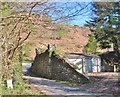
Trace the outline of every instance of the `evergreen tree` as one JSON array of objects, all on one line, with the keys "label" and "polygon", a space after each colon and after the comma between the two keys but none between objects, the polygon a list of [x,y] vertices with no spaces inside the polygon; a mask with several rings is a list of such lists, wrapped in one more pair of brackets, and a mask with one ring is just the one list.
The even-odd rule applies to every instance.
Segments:
[{"label": "evergreen tree", "polygon": [[90,28],[92,32],[94,32],[95,37],[100,44],[100,47],[103,48],[110,48],[111,45],[109,44],[113,44],[114,51],[118,51],[119,50],[120,36],[120,27],[119,29],[120,22],[120,18],[119,20],[120,14],[119,10],[120,8],[120,2],[110,2],[108,3],[96,2],[94,3],[93,4],[93,12],[95,15],[95,17],[94,18],[90,18],[92,19],[88,22],[87,22],[86,26],[90,26],[88,27]]},{"label": "evergreen tree", "polygon": [[113,50],[115,51],[108,53],[106,53],[100,56],[103,58],[105,64],[104,64],[113,66],[116,65],[117,67],[117,71],[120,71],[120,51],[119,53],[120,49],[120,26],[119,28],[120,22],[120,2],[108,2],[104,3],[100,2],[94,2],[93,5],[93,12],[95,16],[92,18],[91,19],[91,20],[87,22],[86,26],[88,26],[93,33],[99,45],[102,49],[109,48],[111,47],[111,44],[113,44]]},{"label": "evergreen tree", "polygon": [[97,49],[97,43],[94,35],[92,33],[89,37],[89,42],[88,43],[84,48],[83,52],[87,54],[95,54]]}]

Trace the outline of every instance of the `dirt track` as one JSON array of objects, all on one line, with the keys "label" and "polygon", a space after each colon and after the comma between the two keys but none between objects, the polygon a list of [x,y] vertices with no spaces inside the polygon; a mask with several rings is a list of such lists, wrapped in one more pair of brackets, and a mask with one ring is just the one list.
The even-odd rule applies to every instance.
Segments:
[{"label": "dirt track", "polygon": [[106,72],[102,73],[89,73],[88,75],[92,81],[92,83],[83,85],[79,87],[91,90],[98,92],[107,94],[120,95],[120,73],[108,72],[104,73]]},{"label": "dirt track", "polygon": [[[96,97],[104,95],[108,95],[110,96],[109,97],[112,97],[108,94],[117,95],[119,95],[120,93],[119,89],[120,87],[120,83],[119,79],[120,77],[120,73],[113,73],[109,72],[105,73],[89,73],[88,76],[90,77],[91,81],[91,83],[78,86],[74,87],[69,86],[65,84],[63,84],[50,80],[42,78],[29,76],[31,75],[29,71],[28,70],[31,65],[29,64],[24,64],[23,67],[23,72],[24,72],[26,76],[24,76],[24,79],[26,79],[33,85],[39,88],[42,92],[45,91],[44,93],[48,95],[92,95],[92,97]],[[109,96],[106,96],[104,97],[108,97]]]},{"label": "dirt track", "polygon": [[[39,88],[40,88],[43,93],[46,93],[46,95],[52,95],[50,94],[55,95],[89,95],[87,96],[91,95],[92,97],[96,97],[104,95],[103,93],[99,93],[92,91],[84,89],[78,86],[74,87],[76,86],[71,86],[61,83],[57,82],[54,80],[44,79],[46,78],[35,77],[31,76],[31,74],[28,70],[31,65],[32,64],[24,64],[23,67],[23,71],[25,75],[24,77],[23,75],[23,79],[29,80],[28,81],[29,83]],[[43,92],[44,91],[46,92]]]}]

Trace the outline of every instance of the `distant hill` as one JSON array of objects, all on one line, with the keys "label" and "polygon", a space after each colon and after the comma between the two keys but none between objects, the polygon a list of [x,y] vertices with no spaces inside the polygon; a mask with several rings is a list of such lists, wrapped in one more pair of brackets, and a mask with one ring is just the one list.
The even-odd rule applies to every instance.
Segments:
[{"label": "distant hill", "polygon": [[28,39],[25,43],[23,54],[24,52],[25,56],[29,57],[29,59],[33,59],[35,55],[35,48],[45,48],[45,45],[51,44],[55,44],[56,45],[56,49],[59,53],[63,53],[65,52],[69,53],[73,52],[76,53],[80,53],[84,52],[82,51],[84,47],[88,42],[89,37],[88,37],[90,33],[91,33],[89,29],[85,27],[74,26],[68,25],[61,23],[59,23],[51,22],[51,19],[47,17],[42,17],[38,15],[33,15],[32,14],[31,19],[33,23],[34,24],[32,33]]}]

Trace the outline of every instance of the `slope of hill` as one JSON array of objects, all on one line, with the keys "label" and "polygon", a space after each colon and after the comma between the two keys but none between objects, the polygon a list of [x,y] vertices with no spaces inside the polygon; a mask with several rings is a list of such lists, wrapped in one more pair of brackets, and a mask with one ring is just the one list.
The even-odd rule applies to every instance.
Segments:
[{"label": "slope of hill", "polygon": [[82,51],[84,47],[87,43],[89,38],[90,30],[88,28],[76,26],[73,26],[60,23],[51,22],[51,20],[47,18],[47,20],[44,20],[44,22],[40,20],[39,16],[35,17],[35,15],[32,19],[34,25],[32,34],[30,36],[26,42],[25,45],[26,50],[25,51],[26,55],[29,56],[30,59],[33,59],[35,55],[35,48],[44,48],[49,44],[55,44],[56,48],[56,49],[59,53],[63,53],[65,52],[69,53],[74,52],[80,53],[84,52]]}]

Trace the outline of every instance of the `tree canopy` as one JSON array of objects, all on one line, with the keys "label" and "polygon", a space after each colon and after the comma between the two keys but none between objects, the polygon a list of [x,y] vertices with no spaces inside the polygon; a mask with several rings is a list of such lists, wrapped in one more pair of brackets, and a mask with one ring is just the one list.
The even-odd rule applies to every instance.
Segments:
[{"label": "tree canopy", "polygon": [[[100,2],[95,2],[91,5],[93,5],[93,11],[94,17],[92,17],[90,21],[87,21],[86,26],[88,26],[92,32],[93,36],[95,39],[100,48],[104,49],[109,48],[113,48],[113,51],[111,52],[107,52],[103,54],[101,54],[102,61],[104,65],[109,65],[113,66],[116,65],[117,67],[117,71],[120,71],[120,26],[119,28],[120,22],[120,2],[104,2],[106,3]],[[87,48],[91,48],[90,42],[87,46],[90,46]],[[113,45],[113,47],[112,46],[110,45]],[[95,46],[94,48],[96,48]]]},{"label": "tree canopy", "polygon": [[[27,39],[29,37],[33,30],[33,28],[36,24],[35,23],[33,24],[31,15],[33,14],[37,15],[38,14],[40,19],[39,24],[40,25],[44,26],[46,28],[52,25],[48,25],[49,19],[55,22],[55,21],[60,22],[66,22],[74,19],[75,16],[82,15],[82,12],[83,14],[85,8],[87,8],[89,4],[82,3],[74,3],[74,4],[66,2],[62,3],[53,2],[49,2],[49,0],[42,0],[39,2],[1,2],[0,5],[0,10],[2,14],[1,17],[0,24],[1,28],[0,35],[0,44],[1,48],[0,48],[2,55],[2,63],[1,63],[3,68],[5,68],[1,70],[4,70],[2,76],[4,80],[12,79],[13,77],[13,68],[14,70],[13,63],[14,65],[13,60],[15,53],[20,47]],[[54,28],[50,29],[53,30],[54,30]],[[47,19],[47,20],[45,19],[46,17]]]},{"label": "tree canopy", "polygon": [[112,43],[113,45],[114,51],[118,51],[120,47],[120,26],[119,28],[120,22],[120,11],[119,13],[120,7],[120,2],[105,2],[107,3],[99,2],[95,2],[91,5],[93,5],[93,11],[94,17],[90,19],[92,20],[88,21],[87,22],[86,26],[90,26],[89,27],[93,33],[94,33],[95,37],[99,43],[101,48],[110,48]]}]

